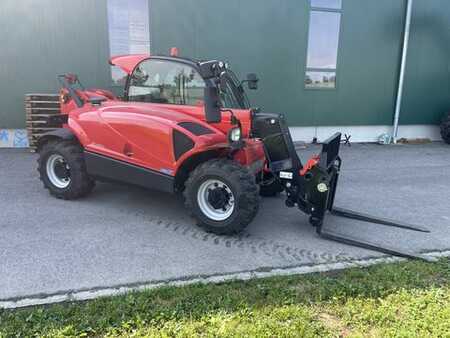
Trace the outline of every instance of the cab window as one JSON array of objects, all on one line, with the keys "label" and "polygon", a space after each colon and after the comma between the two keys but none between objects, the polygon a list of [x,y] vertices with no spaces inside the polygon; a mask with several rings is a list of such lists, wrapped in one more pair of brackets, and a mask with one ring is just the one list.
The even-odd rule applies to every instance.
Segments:
[{"label": "cab window", "polygon": [[203,79],[195,69],[187,65],[176,62],[161,60],[146,60],[136,68],[131,77],[128,92],[128,100],[133,101],[154,103],[184,105],[198,105],[203,103],[205,83]]},{"label": "cab window", "polygon": [[235,95],[233,94],[235,93],[233,90],[232,84],[230,81],[226,81],[226,85],[220,89],[220,97],[222,104],[222,106],[226,108],[237,109],[242,108],[242,106]]}]

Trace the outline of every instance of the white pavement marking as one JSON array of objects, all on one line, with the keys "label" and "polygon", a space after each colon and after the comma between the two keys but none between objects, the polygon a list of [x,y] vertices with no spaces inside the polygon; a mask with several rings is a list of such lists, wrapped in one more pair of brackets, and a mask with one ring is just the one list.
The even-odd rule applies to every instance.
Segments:
[{"label": "white pavement marking", "polygon": [[[12,300],[0,301],[0,309],[11,309],[73,301],[83,301],[90,300],[101,297],[122,295],[130,292],[147,290],[170,286],[183,286],[198,283],[208,284],[209,283],[218,283],[235,280],[241,281],[278,276],[298,275],[346,269],[356,267],[367,267],[373,265],[384,263],[393,263],[407,260],[403,258],[393,257],[389,257],[350,261],[285,268],[275,268],[268,271],[252,271],[185,279],[164,281],[152,283],[146,283],[138,285],[77,291],[45,296],[40,295],[21,298]],[[424,256],[435,258],[450,257],[450,251],[434,252],[424,254]]]}]

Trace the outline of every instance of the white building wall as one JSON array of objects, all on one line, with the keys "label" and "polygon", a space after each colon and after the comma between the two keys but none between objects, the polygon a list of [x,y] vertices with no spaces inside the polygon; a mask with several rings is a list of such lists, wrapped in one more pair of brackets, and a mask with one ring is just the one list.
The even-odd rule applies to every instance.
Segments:
[{"label": "white building wall", "polygon": [[[324,126],[320,127],[289,127],[294,141],[303,141],[308,143],[312,142],[313,138],[317,138],[318,142],[322,142],[337,131],[351,136],[350,141],[355,143],[370,142],[377,142],[382,134],[386,134],[391,135],[392,131],[392,126]],[[432,141],[437,141],[441,140],[440,134],[438,126],[430,125],[404,125],[399,127],[399,138],[414,139],[429,139]],[[27,137],[27,133],[25,129],[0,129],[0,148],[27,148],[29,145]]]}]

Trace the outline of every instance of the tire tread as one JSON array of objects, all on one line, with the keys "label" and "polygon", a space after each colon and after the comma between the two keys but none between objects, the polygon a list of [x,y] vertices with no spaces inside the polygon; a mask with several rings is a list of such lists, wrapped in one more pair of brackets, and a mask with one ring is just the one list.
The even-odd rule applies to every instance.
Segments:
[{"label": "tire tread", "polygon": [[[203,163],[196,167],[187,180],[185,184],[186,188],[184,191],[185,205],[191,216],[197,220],[197,224],[208,232],[212,232],[221,235],[231,235],[239,233],[246,228],[249,223],[253,220],[257,213],[259,208],[259,190],[258,186],[255,182],[255,177],[244,167],[230,159],[218,158]],[[239,213],[235,220],[230,224],[225,227],[214,227],[200,220],[196,213],[196,207],[190,197],[192,193],[191,189],[197,180],[207,175],[212,171],[223,171],[227,179],[239,184],[241,191],[239,198]]]},{"label": "tire tread", "polygon": [[[53,140],[44,144],[39,151],[38,166],[38,170],[40,178],[45,188],[55,197],[60,199],[69,200],[77,199],[88,195],[92,191],[95,186],[95,181],[90,178],[87,171],[82,148],[77,142],[65,140]],[[71,184],[70,189],[60,189],[53,187],[46,177],[46,164],[44,160],[48,157],[46,155],[54,152],[66,155],[65,157],[70,156],[71,170],[72,175],[77,175],[76,179],[73,179]]]}]

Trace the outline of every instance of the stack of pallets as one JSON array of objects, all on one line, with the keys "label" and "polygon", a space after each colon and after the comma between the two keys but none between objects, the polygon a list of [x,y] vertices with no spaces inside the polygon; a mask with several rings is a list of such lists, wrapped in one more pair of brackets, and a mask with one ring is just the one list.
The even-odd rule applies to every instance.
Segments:
[{"label": "stack of pallets", "polygon": [[60,114],[60,110],[59,95],[55,94],[26,94],[25,97],[26,124],[30,148],[32,151],[36,151],[37,142],[40,136],[46,132],[53,130],[62,126],[60,125],[56,125],[54,122],[48,121],[49,117]]}]

